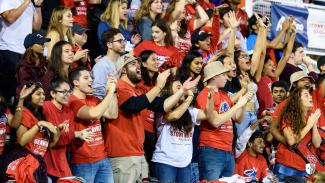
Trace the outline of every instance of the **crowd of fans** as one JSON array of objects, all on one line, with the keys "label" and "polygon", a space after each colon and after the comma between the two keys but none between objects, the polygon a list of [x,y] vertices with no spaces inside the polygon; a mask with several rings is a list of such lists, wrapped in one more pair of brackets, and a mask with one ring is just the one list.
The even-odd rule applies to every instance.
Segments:
[{"label": "crowd of fans", "polygon": [[315,68],[310,57],[305,55],[303,45],[296,41],[296,30],[294,17],[286,17],[278,34],[274,37],[267,36],[272,22],[266,17],[255,13],[251,18],[239,6],[241,0],[164,0],[0,0],[0,182],[15,180],[19,182],[67,182],[108,183],[161,182],[165,183],[230,182],[324,182],[325,146],[325,57],[320,57]]}]

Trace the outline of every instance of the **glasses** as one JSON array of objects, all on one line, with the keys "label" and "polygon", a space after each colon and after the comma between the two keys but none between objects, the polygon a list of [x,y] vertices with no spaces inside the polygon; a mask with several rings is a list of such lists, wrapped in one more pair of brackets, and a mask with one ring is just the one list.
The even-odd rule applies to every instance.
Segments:
[{"label": "glasses", "polygon": [[62,94],[68,96],[66,95],[71,95],[72,91],[70,90],[65,90],[61,91],[57,90],[54,90],[55,92],[62,93]]},{"label": "glasses", "polygon": [[111,41],[114,42],[119,42],[121,44],[126,44],[127,42],[127,40],[123,39],[118,39],[120,40]]}]

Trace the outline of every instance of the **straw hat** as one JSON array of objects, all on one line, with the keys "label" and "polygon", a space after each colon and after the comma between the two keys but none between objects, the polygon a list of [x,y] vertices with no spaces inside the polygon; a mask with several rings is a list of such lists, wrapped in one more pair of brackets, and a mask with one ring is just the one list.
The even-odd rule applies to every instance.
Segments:
[{"label": "straw hat", "polygon": [[132,54],[128,53],[126,54],[125,54],[119,57],[116,63],[116,67],[117,71],[119,74],[120,76],[121,74],[121,72],[124,66],[133,61],[138,60],[138,58],[134,57]]},{"label": "straw hat", "polygon": [[218,62],[212,62],[208,64],[204,67],[204,78],[203,82],[205,82],[210,79],[217,75],[220,75],[221,74],[229,71],[230,70],[223,66],[223,64],[221,62],[217,61]]},{"label": "straw hat", "polygon": [[310,76],[309,76],[303,71],[299,71],[294,73],[290,76],[290,85],[291,83],[289,90],[289,92],[292,88],[294,83],[298,81],[303,78],[308,78],[312,81],[310,82],[314,82],[314,79]]}]

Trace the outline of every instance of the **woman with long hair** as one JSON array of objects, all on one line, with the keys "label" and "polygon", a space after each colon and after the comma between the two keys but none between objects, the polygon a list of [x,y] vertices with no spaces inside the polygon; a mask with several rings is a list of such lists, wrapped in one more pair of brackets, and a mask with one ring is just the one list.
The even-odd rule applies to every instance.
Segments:
[{"label": "woman with long hair", "polygon": [[65,41],[69,42],[73,45],[75,44],[74,43],[72,31],[73,21],[73,17],[72,13],[70,9],[65,7],[59,6],[54,9],[51,16],[47,34],[46,37],[51,39],[51,40],[47,46],[47,50],[46,54],[48,59],[50,58],[52,50],[55,44],[60,41]]},{"label": "woman with long hair", "polygon": [[[44,91],[39,83],[35,83],[30,95],[26,97],[22,111],[22,119],[20,125],[17,130],[17,140],[18,144],[22,147],[14,150],[10,153],[6,157],[2,166],[6,167],[12,162],[16,160],[19,161],[18,159],[30,155],[33,157],[34,161],[38,161],[39,165],[36,169],[33,179],[37,182],[47,182],[47,170],[43,158],[48,148],[53,147],[58,140],[60,136],[60,130],[55,126],[49,122],[47,122],[45,117],[43,113],[43,105],[45,97],[44,95]],[[25,181],[29,180],[26,177]],[[19,174],[22,172],[16,172]],[[15,169],[10,169],[13,171]]]},{"label": "woman with long hair", "polygon": [[102,44],[102,36],[103,32],[110,29],[110,28],[114,28],[119,29],[124,37],[128,42],[127,46],[126,51],[130,51],[133,49],[134,45],[138,44],[140,42],[141,38],[139,34],[131,35],[131,34],[128,30],[128,1],[126,0],[111,0],[108,5],[106,9],[102,14],[100,18],[102,20],[101,21],[98,26],[97,33],[97,37],[100,45],[103,50],[104,50],[104,48]]},{"label": "woman with long hair", "polygon": [[65,41],[59,41],[54,45],[53,50],[51,54],[50,61],[50,63],[48,67],[49,68],[43,78],[43,90],[44,88],[46,98],[48,99],[50,98],[50,94],[48,89],[50,83],[52,79],[56,78],[60,78],[68,81],[68,70],[73,61],[74,54],[72,50],[72,46],[69,42]]},{"label": "woman with long hair", "polygon": [[[203,111],[190,106],[194,97],[193,91],[187,89],[186,95],[184,95],[176,105],[172,111],[162,115],[158,115],[157,122],[158,139],[152,160],[154,163],[156,173],[155,174],[159,181],[166,182],[181,182],[179,183],[191,182],[191,169],[190,162],[191,164],[193,150],[192,141],[193,133],[195,124],[198,125],[200,120],[206,119],[207,114]],[[186,86],[189,79],[182,85],[179,80],[175,80],[168,82],[162,91],[162,97],[166,98],[174,94],[179,90]],[[206,111],[211,111],[208,106]],[[210,100],[212,97],[209,97]]]},{"label": "woman with long hair", "polygon": [[308,174],[305,172],[305,168],[306,162],[302,157],[295,152],[297,152],[294,146],[300,143],[303,139],[311,136],[311,145],[315,147],[315,148],[319,148],[321,142],[321,138],[317,128],[318,124],[318,120],[321,115],[320,109],[313,110],[313,102],[312,97],[309,92],[309,89],[305,88],[298,88],[293,91],[288,99],[286,104],[284,108],[279,117],[279,121],[281,124],[281,130],[285,138],[286,144],[280,143],[278,149],[276,156],[276,164],[274,169],[277,176],[281,181],[284,177],[289,176],[303,176]]},{"label": "woman with long hair", "polygon": [[16,89],[16,94],[18,95],[23,86],[31,82],[41,82],[42,77],[43,77],[46,72],[47,68],[47,62],[45,57],[43,56],[44,46],[45,43],[51,41],[47,38],[44,38],[42,35],[38,34],[30,34],[26,36],[24,43],[26,50],[23,56],[21,61],[18,66],[16,76],[18,85]]},{"label": "woman with long hair", "polygon": [[156,54],[159,59],[159,66],[161,67],[170,68],[179,65],[177,49],[174,46],[174,41],[172,37],[170,28],[166,23],[166,22],[160,19],[153,22],[152,27],[151,26],[152,32],[153,40],[145,40],[138,45],[133,51],[133,52],[135,56],[139,56],[140,53],[145,50],[150,50],[155,51]]}]

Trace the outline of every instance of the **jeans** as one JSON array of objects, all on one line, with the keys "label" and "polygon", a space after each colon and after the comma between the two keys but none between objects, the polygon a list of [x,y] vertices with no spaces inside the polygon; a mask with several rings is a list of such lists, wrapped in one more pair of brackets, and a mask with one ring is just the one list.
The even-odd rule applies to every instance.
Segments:
[{"label": "jeans", "polygon": [[161,163],[154,163],[155,168],[156,172],[156,176],[161,183],[171,183],[175,182],[180,183],[187,183],[191,182],[191,173],[191,165],[189,165],[183,168],[173,167],[173,166]]},{"label": "jeans", "polygon": [[229,152],[206,146],[202,147],[199,147],[199,172],[200,180],[206,180],[210,181],[217,180],[222,177],[229,177],[233,175],[235,166],[235,161],[232,153],[230,150]]},{"label": "jeans", "polygon": [[191,182],[194,183],[198,183],[199,181],[199,167],[197,162],[192,162],[191,165]]},{"label": "jeans", "polygon": [[291,168],[279,163],[276,163],[274,169],[274,173],[278,178],[281,182],[285,177],[292,176],[305,176],[308,174],[304,171],[302,171],[292,168]]},{"label": "jeans", "polygon": [[235,123],[236,127],[236,129],[237,137],[238,137],[243,133],[246,128],[247,128],[253,123],[257,121],[257,116],[256,112],[252,112],[246,111],[245,113],[244,111],[244,116],[243,120],[239,123]]},{"label": "jeans", "polygon": [[71,169],[72,171],[74,176],[81,177],[85,179],[87,183],[114,183],[113,176],[112,168],[110,163],[109,162],[108,158],[103,159],[96,162],[88,163],[73,164],[71,165]]}]

